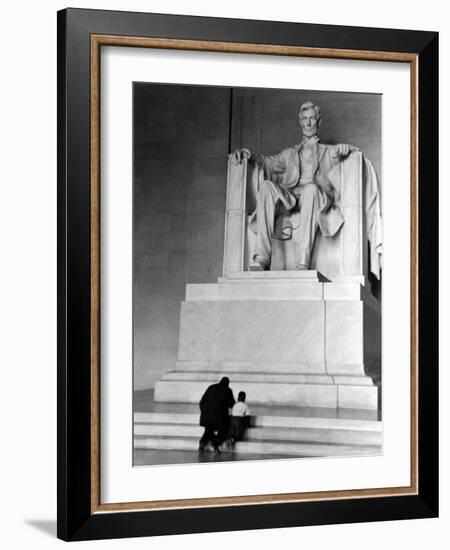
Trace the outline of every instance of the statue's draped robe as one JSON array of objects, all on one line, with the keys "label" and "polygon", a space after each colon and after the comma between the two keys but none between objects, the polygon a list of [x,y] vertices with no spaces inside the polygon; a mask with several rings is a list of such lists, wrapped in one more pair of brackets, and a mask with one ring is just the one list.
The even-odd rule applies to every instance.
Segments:
[{"label": "statue's draped robe", "polygon": [[[255,164],[252,176],[253,193],[256,197],[263,181],[271,181],[280,191],[278,198],[280,204],[284,207],[276,219],[272,237],[283,240],[291,238],[293,228],[289,213],[297,205],[296,192],[301,176],[301,169],[299,155],[301,143],[273,155],[264,155],[253,153]],[[314,181],[318,188],[319,206],[317,217],[318,228],[324,237],[332,237],[337,233],[345,221],[340,208],[341,172],[339,168],[339,162],[355,162],[352,152],[346,159],[340,161],[336,150],[336,146],[317,143],[316,164],[314,168]],[[365,228],[370,247],[370,269],[379,280],[381,268],[382,240],[381,205],[381,196],[376,173],[372,163],[362,155],[363,162],[364,210]],[[257,208],[250,215],[250,226],[254,233],[258,233]],[[346,185],[353,184],[346,181]]]}]

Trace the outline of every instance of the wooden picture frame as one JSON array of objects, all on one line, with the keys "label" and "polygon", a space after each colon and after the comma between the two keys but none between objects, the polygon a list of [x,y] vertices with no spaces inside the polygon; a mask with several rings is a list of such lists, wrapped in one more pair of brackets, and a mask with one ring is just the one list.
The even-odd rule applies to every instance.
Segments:
[{"label": "wooden picture frame", "polygon": [[[438,251],[438,146],[438,34],[431,32],[350,27],[75,9],[67,9],[58,13],[58,537],[67,540],[78,540],[266,528],[433,517],[438,515]],[[388,61],[409,64],[411,72],[411,483],[408,487],[228,497],[107,504],[102,504],[100,498],[100,268],[100,52],[102,47],[111,45],[141,48],[262,54],[319,58]]]}]

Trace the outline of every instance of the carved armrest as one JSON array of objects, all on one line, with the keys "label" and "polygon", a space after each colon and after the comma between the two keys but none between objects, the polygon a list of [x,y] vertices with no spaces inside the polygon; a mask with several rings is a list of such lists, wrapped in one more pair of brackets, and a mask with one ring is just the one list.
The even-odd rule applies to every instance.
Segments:
[{"label": "carved armrest", "polygon": [[228,159],[226,204],[225,225],[224,255],[223,272],[224,276],[232,272],[238,272],[243,271],[244,259],[244,242],[245,236],[247,211],[246,207],[247,177],[249,166],[248,159],[243,159],[240,164],[233,163],[231,159]]}]

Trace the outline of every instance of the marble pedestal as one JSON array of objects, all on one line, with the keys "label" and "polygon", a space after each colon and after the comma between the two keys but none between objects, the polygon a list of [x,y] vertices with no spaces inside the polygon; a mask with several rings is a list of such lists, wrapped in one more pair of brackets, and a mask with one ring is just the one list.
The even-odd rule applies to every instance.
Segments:
[{"label": "marble pedestal", "polygon": [[316,271],[269,271],[232,273],[213,284],[189,284],[186,289],[186,298],[181,307],[178,359],[175,370],[167,373],[155,384],[155,402],[197,403],[208,385],[217,381],[223,376],[229,376],[234,393],[246,390],[248,403],[272,405],[367,409],[377,409],[379,404],[379,389],[381,378],[381,325],[380,304],[360,282],[359,278],[341,277],[329,282]]}]

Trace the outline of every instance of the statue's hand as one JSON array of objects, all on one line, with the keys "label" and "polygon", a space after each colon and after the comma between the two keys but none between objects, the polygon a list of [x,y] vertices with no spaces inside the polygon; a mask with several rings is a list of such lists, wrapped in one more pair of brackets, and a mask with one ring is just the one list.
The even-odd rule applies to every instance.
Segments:
[{"label": "statue's hand", "polygon": [[340,143],[342,144],[337,144],[336,149],[336,156],[341,157],[347,157],[350,152],[350,147],[348,144]]},{"label": "statue's hand", "polygon": [[229,154],[229,157],[232,162],[236,165],[240,164],[243,159],[251,160],[251,153],[248,149],[244,148],[241,149],[238,149],[232,153]]},{"label": "statue's hand", "polygon": [[344,158],[348,156],[351,152],[355,152],[360,150],[359,149],[348,144],[340,143],[342,144],[337,144],[335,147],[335,151],[334,156],[337,158]]}]

